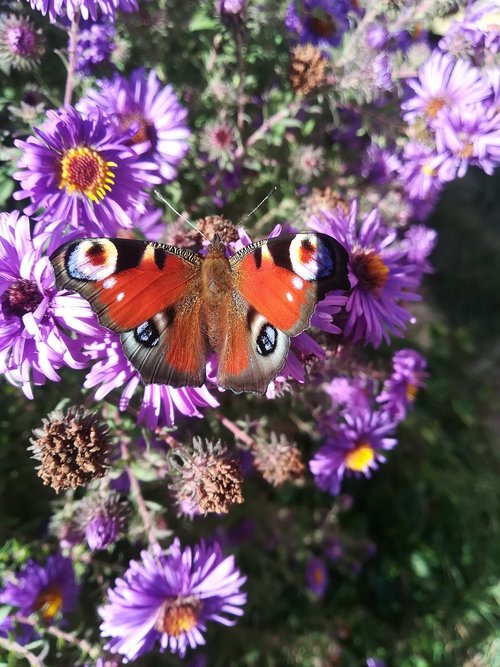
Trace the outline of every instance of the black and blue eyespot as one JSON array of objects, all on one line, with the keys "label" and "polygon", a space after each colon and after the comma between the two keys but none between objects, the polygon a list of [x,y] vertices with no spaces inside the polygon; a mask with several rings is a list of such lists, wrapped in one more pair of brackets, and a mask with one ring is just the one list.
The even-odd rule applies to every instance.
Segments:
[{"label": "black and blue eyespot", "polygon": [[146,347],[152,347],[158,344],[160,337],[158,330],[152,320],[150,320],[138,326],[134,331],[134,336],[137,342],[142,345]]},{"label": "black and blue eyespot", "polygon": [[265,323],[261,328],[256,343],[256,348],[258,353],[262,356],[267,356],[276,350],[278,339],[278,334],[276,328],[269,323]]}]

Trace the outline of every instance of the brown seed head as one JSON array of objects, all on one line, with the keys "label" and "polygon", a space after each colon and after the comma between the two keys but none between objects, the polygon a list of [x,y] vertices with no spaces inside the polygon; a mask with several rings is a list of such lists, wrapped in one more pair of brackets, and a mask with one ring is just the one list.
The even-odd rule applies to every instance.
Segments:
[{"label": "brown seed head", "polygon": [[325,84],[328,62],[322,53],[320,49],[311,44],[297,45],[292,51],[288,73],[290,84],[295,92],[302,95],[306,95]]},{"label": "brown seed head", "polygon": [[220,442],[203,441],[199,438],[194,438],[192,452],[182,448],[177,448],[171,452],[170,462],[175,475],[171,487],[178,502],[186,501],[196,508],[200,513],[205,514],[212,512],[219,513],[228,513],[230,505],[243,503],[241,488],[243,479],[240,464],[229,456],[226,449]]},{"label": "brown seed head", "polygon": [[81,407],[71,406],[65,412],[57,410],[49,414],[47,419],[43,419],[43,427],[33,431],[36,438],[31,440],[32,444],[30,448],[34,453],[34,457],[41,462],[37,472],[44,484],[52,487],[56,492],[85,485],[96,478],[104,476],[109,464],[108,460],[111,442],[107,425],[100,423],[96,414],[88,411]]},{"label": "brown seed head", "polygon": [[265,480],[272,485],[277,487],[282,486],[285,482],[302,478],[304,471],[304,464],[300,452],[294,443],[290,443],[284,435],[278,437],[275,433],[271,433],[271,441],[267,443],[255,443],[253,449],[254,463],[255,467],[262,475]]},{"label": "brown seed head", "polygon": [[340,207],[342,211],[346,214],[349,212],[349,206],[345,199],[337,192],[329,187],[323,189],[317,188],[313,188],[311,194],[306,198],[305,203],[306,211],[308,215],[312,215],[321,216],[322,211],[333,211]]}]

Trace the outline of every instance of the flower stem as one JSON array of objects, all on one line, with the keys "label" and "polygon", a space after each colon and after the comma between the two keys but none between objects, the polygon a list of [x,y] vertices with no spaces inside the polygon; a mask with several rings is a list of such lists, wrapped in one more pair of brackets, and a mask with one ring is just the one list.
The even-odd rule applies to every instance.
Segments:
[{"label": "flower stem", "polygon": [[224,426],[233,433],[236,438],[247,445],[248,447],[252,448],[255,444],[253,439],[233,422],[229,419],[220,413],[217,413],[217,417]]},{"label": "flower stem", "polygon": [[5,639],[7,638],[0,637],[0,647],[4,648],[10,653],[14,653],[19,656],[27,660],[28,663],[33,667],[45,667],[45,663],[40,660],[40,659],[27,649],[19,644],[13,640]]},{"label": "flower stem", "polygon": [[[15,614],[15,620],[21,623],[36,627],[38,631],[49,634],[79,648],[80,650],[93,659],[97,659],[100,654],[100,649],[83,639],[78,638],[74,634],[66,632],[55,626],[42,626],[38,623],[38,619],[24,616],[20,614]],[[43,663],[37,662],[37,666]]]},{"label": "flower stem", "polygon": [[131,488],[137,504],[138,510],[142,520],[146,534],[151,545],[155,547],[157,550],[161,550],[157,537],[153,521],[148,510],[138,481],[130,466],[130,454],[126,443],[122,442],[120,446],[123,460],[125,463],[125,469],[129,478]]},{"label": "flower stem", "polygon": [[79,23],[80,15],[78,11],[76,11],[72,21],[69,36],[69,44],[68,63],[67,74],[64,98],[64,106],[71,103],[74,86],[74,78],[76,63],[76,56],[79,31]]}]

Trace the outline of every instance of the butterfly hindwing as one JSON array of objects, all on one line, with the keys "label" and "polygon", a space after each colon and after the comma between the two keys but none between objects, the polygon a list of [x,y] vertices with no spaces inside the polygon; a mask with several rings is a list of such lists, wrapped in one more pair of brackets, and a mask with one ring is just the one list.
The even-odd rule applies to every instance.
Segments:
[{"label": "butterfly hindwing", "polygon": [[160,313],[133,330],[122,334],[121,339],[124,352],[134,366],[140,373],[145,384],[167,384],[174,387],[189,386],[200,386],[204,383],[206,375],[205,370],[209,352],[207,339],[201,327],[201,299],[199,293],[191,291],[173,306]]},{"label": "butterfly hindwing", "polygon": [[228,388],[237,393],[245,391],[250,391],[262,394],[266,391],[268,384],[278,373],[285,364],[290,344],[289,337],[269,322],[235,292],[232,296],[236,306],[231,309],[231,318],[228,324],[225,342],[219,357],[217,384],[222,387]]},{"label": "butterfly hindwing", "polygon": [[64,244],[50,258],[54,268],[58,288],[77,291],[88,300],[103,326],[119,333],[131,330],[149,320],[158,313],[173,305],[185,295],[187,287],[200,276],[200,257],[186,250],[162,244],[129,239],[85,239]]},{"label": "butterfly hindwing", "polygon": [[230,260],[233,269],[237,288],[245,300],[270,323],[289,336],[294,336],[307,328],[317,303],[331,289],[349,289],[347,264],[348,256],[344,248],[334,239],[326,235],[310,232],[271,238],[251,245],[236,253]]}]

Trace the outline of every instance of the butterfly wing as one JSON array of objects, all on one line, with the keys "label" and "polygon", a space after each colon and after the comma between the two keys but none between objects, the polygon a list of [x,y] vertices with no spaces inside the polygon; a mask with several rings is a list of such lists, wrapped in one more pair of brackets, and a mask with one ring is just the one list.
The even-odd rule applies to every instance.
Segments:
[{"label": "butterfly wing", "polygon": [[230,259],[234,277],[233,316],[228,325],[226,341],[219,360],[218,384],[237,392],[246,391],[264,393],[270,381],[274,379],[286,362],[291,336],[295,336],[308,327],[317,302],[333,289],[349,289],[347,252],[336,240],[324,234],[300,233],[292,235],[274,238],[255,243],[241,250]]},{"label": "butterfly wing", "polygon": [[50,258],[54,268],[58,288],[76,291],[88,300],[103,326],[121,335],[124,352],[138,370],[145,383],[163,383],[175,386],[200,386],[204,381],[208,352],[207,343],[200,321],[200,257],[187,250],[168,245],[128,239],[83,239],[66,244],[57,250]]},{"label": "butterfly wing", "polygon": [[259,313],[276,328],[291,336],[295,336],[308,327],[317,302],[323,298],[327,292],[336,289],[346,290],[350,288],[348,277],[348,255],[343,246],[330,236],[311,232],[272,238],[250,245],[234,255],[230,260],[235,276],[235,284],[242,297]]}]

